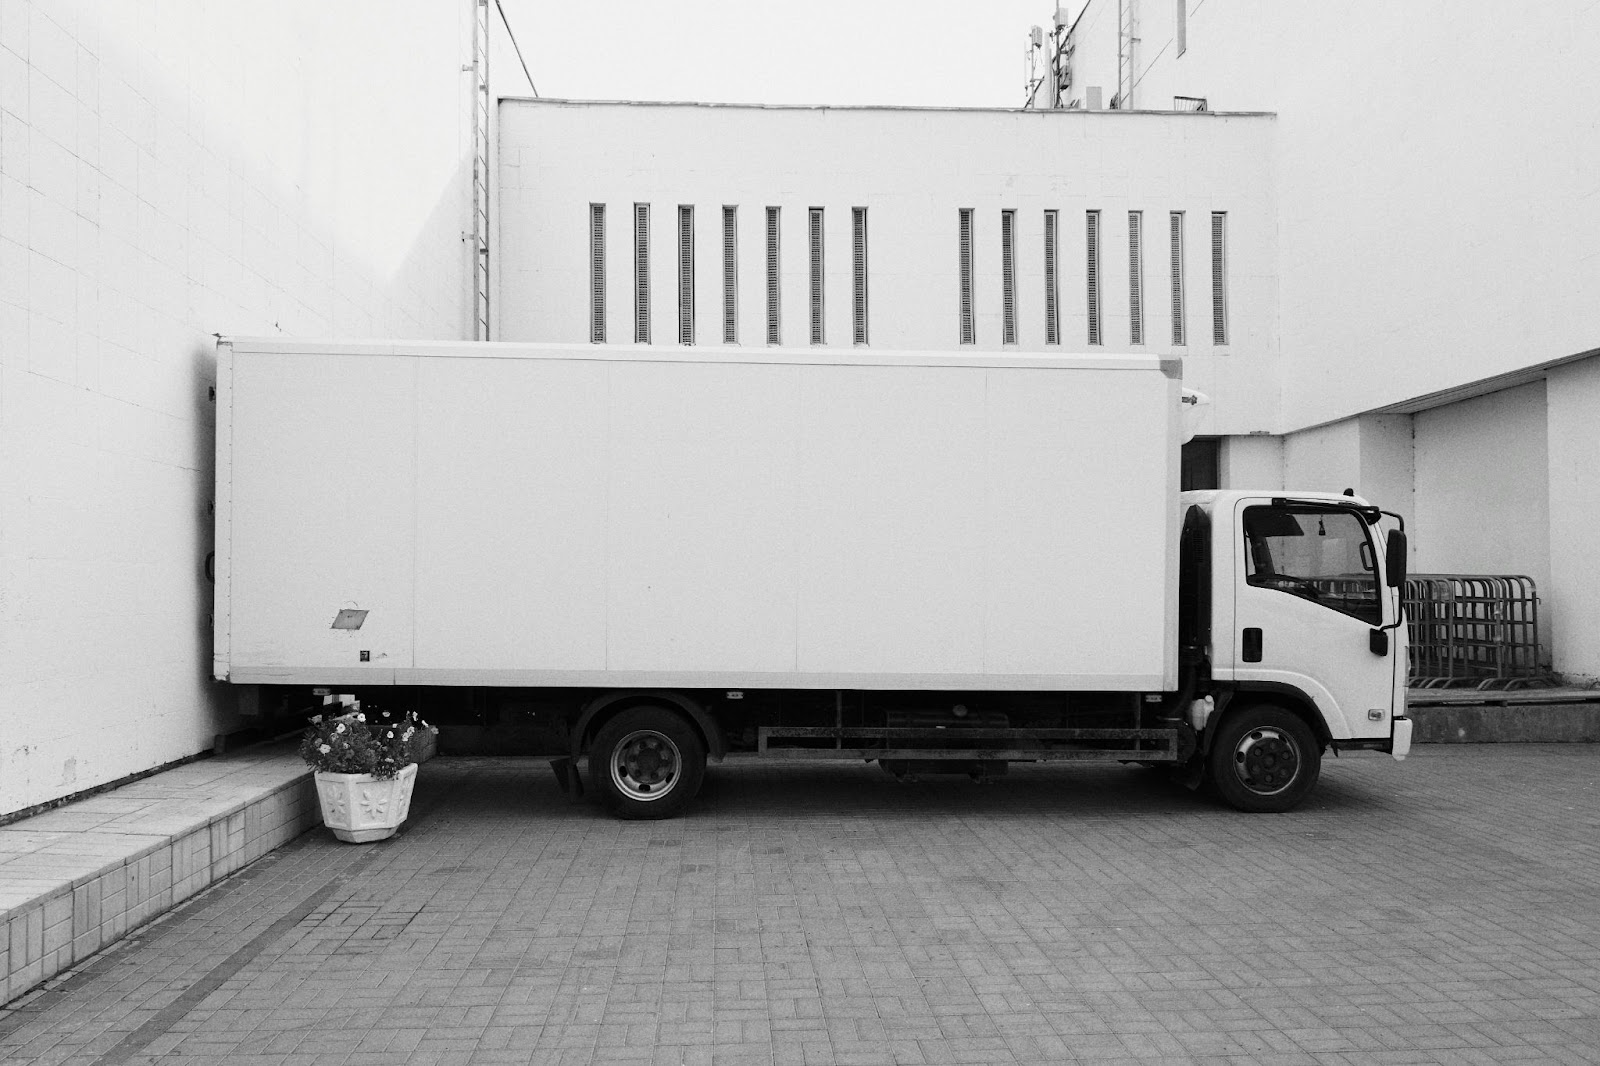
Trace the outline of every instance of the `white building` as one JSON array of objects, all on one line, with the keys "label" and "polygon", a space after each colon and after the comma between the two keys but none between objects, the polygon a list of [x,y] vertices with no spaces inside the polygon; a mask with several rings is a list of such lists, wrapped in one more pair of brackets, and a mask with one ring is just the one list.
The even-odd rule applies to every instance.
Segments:
[{"label": "white building", "polygon": [[[511,100],[501,102],[497,338],[685,342],[726,348],[768,343],[769,212],[776,216],[777,335],[786,343],[858,341],[856,229],[865,218],[865,342],[873,346],[1137,350],[1184,356],[1186,382],[1214,399],[1201,432],[1213,438],[1221,486],[1355,490],[1409,516],[1416,571],[1529,574],[1541,589],[1541,640],[1556,669],[1578,679],[1600,677],[1600,558],[1587,544],[1600,512],[1600,303],[1600,261],[1584,238],[1600,230],[1600,75],[1583,58],[1600,46],[1600,15],[1573,2],[1520,13],[1508,35],[1503,12],[1481,4],[1424,10],[1371,3],[1327,17],[1248,0],[1091,1],[1072,24],[1071,110],[1032,112],[606,104]],[[1523,91],[1486,93],[1470,57],[1495,54]],[[641,277],[650,310],[636,322]],[[1533,110],[1531,99],[1571,102]]]},{"label": "white building", "polygon": [[1278,252],[1279,418],[1283,480],[1310,488],[1354,487],[1413,516],[1414,566],[1425,571],[1529,574],[1542,590],[1541,621],[1556,669],[1576,678],[1600,678],[1600,556],[1592,546],[1600,505],[1600,264],[1593,245],[1600,223],[1600,71],[1589,60],[1600,47],[1600,11],[1580,0],[1507,8],[1486,3],[1420,5],[1361,2],[1314,11],[1256,0],[1088,0],[1073,22],[1072,97],[1085,100],[1094,86],[1131,108],[1267,109],[1278,116],[1271,168]]},{"label": "white building", "polygon": [[470,265],[472,118],[473,6],[424,0],[294,1],[266,5],[82,0],[0,0],[0,816],[195,754],[239,723],[229,694],[209,680],[211,587],[203,573],[211,535],[213,334],[472,337]]},{"label": "white building", "polygon": [[[1171,352],[1188,356],[1189,383],[1214,396],[1205,432],[1244,435],[1276,424],[1276,391],[1251,386],[1275,375],[1275,245],[1271,225],[1271,116],[1116,115],[1106,113],[615,104],[506,99],[500,111],[495,337],[505,340],[691,343],[737,354],[740,347],[807,343],[881,348]],[[1212,227],[1221,234],[1220,281],[1213,277]],[[1174,261],[1181,298],[1174,316]]]},{"label": "white building", "polygon": [[1350,487],[1410,517],[1417,570],[1531,574],[1543,590],[1545,635],[1558,671],[1600,678],[1600,559],[1585,535],[1600,522],[1600,259],[1591,246],[1600,226],[1600,14],[1577,0],[1526,7],[1354,3],[1329,12],[1248,0],[1091,0],[1076,18],[1069,97],[1119,108],[1052,112],[600,104],[505,100],[483,230],[473,163],[492,116],[477,121],[486,4],[404,0],[257,4],[0,1],[0,816],[192,755],[240,720],[208,676],[212,333],[469,338],[486,308],[497,340],[688,342],[729,352],[769,343],[1158,353],[1183,356],[1187,383],[1212,397],[1204,422],[1222,486]]}]

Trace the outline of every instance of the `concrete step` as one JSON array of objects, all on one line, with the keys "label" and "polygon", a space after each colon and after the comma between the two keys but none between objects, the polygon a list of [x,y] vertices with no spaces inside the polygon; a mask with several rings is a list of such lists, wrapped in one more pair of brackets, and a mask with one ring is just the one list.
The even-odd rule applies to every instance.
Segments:
[{"label": "concrete step", "polygon": [[1531,688],[1511,690],[1483,691],[1468,689],[1411,689],[1408,693],[1408,715],[1414,722],[1414,743],[1547,743],[1600,742],[1600,690],[1577,688]]},{"label": "concrete step", "polygon": [[289,742],[192,762],[0,828],[0,1003],[9,1001],[81,961],[194,894],[321,823],[312,775]]}]

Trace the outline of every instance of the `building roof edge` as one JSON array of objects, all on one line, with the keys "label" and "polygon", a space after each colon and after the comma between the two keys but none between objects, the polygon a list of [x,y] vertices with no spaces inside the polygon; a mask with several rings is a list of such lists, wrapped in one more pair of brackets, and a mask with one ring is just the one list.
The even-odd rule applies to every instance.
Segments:
[{"label": "building roof edge", "polygon": [[1141,109],[1131,110],[1045,109],[940,105],[785,104],[697,101],[665,101],[539,97],[506,93],[497,98],[499,103],[584,107],[598,106],[655,108],[662,107],[774,111],[880,111],[982,113],[1001,114],[1058,114],[1140,116],[1182,116],[1203,119],[1223,117],[1276,117],[1276,113],[1269,111],[1188,111]]}]

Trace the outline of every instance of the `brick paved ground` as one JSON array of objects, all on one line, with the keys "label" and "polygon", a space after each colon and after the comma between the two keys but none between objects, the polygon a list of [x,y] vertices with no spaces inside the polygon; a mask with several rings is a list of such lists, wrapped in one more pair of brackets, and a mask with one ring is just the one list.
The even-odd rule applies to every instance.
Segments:
[{"label": "brick paved ground", "polygon": [[315,832],[205,893],[159,924],[0,1017],[0,1060],[10,1063],[799,1063],[1044,1063],[1048,1062],[1399,1063],[1600,1062],[1600,747],[1428,748],[1403,766],[1378,756],[1330,760],[1308,807],[1290,816],[1247,816],[1204,803],[1140,770],[1022,768],[995,784],[936,778],[901,785],[872,768],[743,764],[715,769],[694,815],[668,823],[620,823],[562,799],[543,763],[440,759],[424,767],[411,825],[393,842],[356,848]]}]

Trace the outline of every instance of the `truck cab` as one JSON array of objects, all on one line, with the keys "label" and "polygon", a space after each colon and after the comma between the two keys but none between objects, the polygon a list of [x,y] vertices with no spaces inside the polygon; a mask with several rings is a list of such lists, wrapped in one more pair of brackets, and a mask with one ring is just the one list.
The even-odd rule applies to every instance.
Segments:
[{"label": "truck cab", "polygon": [[1356,495],[1232,490],[1182,493],[1184,529],[1180,567],[1180,639],[1196,692],[1189,714],[1210,781],[1228,802],[1247,809],[1282,810],[1296,803],[1315,782],[1317,759],[1323,750],[1377,749],[1403,759],[1410,748],[1411,722],[1405,717],[1406,639],[1401,600],[1407,556],[1403,528],[1384,529],[1385,513]]}]

